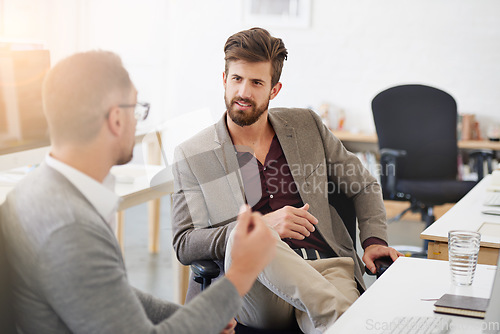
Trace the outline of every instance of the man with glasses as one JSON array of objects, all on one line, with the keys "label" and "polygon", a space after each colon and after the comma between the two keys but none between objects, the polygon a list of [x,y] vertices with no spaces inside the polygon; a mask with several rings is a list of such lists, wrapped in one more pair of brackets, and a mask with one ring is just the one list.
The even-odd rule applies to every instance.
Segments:
[{"label": "man with glasses", "polygon": [[137,102],[137,92],[118,56],[110,52],[93,51],[69,56],[51,69],[45,79],[43,89],[44,112],[48,121],[51,140],[51,151],[43,163],[16,186],[0,209],[0,227],[4,235],[13,279],[14,304],[18,328],[24,333],[217,333],[232,333],[235,323],[233,318],[241,305],[241,297],[249,290],[258,274],[274,255],[275,241],[259,215],[251,213],[248,207],[241,207],[235,242],[238,246],[232,254],[236,266],[219,282],[188,306],[183,307],[157,299],[133,288],[129,284],[119,246],[113,232],[113,222],[120,199],[112,190],[113,181],[109,171],[113,165],[124,164],[131,160],[135,139],[136,122],[147,118],[150,104]]},{"label": "man with glasses", "polygon": [[134,106],[134,104],[129,105],[123,104],[118,106],[122,108],[134,108],[134,116],[137,121],[142,121],[146,119],[149,114],[150,107],[150,103],[141,102],[137,102]]}]

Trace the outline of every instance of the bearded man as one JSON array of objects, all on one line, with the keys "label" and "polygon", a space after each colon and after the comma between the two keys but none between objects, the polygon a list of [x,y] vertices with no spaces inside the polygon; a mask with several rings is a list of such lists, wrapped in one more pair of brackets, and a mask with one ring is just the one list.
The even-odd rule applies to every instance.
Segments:
[{"label": "bearded man", "polygon": [[[375,271],[374,260],[388,255],[394,260],[401,254],[387,246],[386,219],[380,186],[353,154],[347,151],[341,143],[322,122],[320,117],[313,111],[304,109],[268,109],[269,102],[277,96],[283,86],[279,81],[287,51],[281,39],[273,37],[264,29],[254,28],[231,35],[225,45],[225,70],[223,74],[226,110],[220,121],[177,147],[173,169],[175,181],[173,232],[173,244],[180,262],[187,264],[200,259],[212,259],[224,264],[226,270],[231,267],[232,234],[239,206],[246,203],[262,215],[278,241],[276,258],[264,269],[243,302],[243,306],[236,319],[243,324],[265,329],[284,329],[293,327],[296,322],[305,333],[322,332],[334,322],[356,299],[365,288],[363,280],[363,263],[358,257],[349,234],[338,213],[328,200],[330,192],[340,191],[353,202],[359,223],[360,237],[364,251],[363,261],[371,271]],[[195,286],[189,288],[188,297],[192,296]]]}]

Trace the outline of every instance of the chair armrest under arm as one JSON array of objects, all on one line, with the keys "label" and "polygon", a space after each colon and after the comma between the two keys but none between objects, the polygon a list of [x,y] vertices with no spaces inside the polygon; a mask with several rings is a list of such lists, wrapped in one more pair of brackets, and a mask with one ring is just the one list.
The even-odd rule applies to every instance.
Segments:
[{"label": "chair armrest under arm", "polygon": [[375,260],[374,263],[376,267],[376,273],[374,274],[367,268],[365,266],[365,272],[369,275],[376,275],[378,279],[388,268],[393,262],[391,258],[387,256],[388,257],[383,257]]},{"label": "chair armrest under arm", "polygon": [[202,284],[202,290],[208,287],[213,279],[218,277],[220,273],[220,269],[217,263],[211,260],[199,260],[201,261],[196,261],[191,264],[191,269],[194,275],[193,279],[198,283]]}]

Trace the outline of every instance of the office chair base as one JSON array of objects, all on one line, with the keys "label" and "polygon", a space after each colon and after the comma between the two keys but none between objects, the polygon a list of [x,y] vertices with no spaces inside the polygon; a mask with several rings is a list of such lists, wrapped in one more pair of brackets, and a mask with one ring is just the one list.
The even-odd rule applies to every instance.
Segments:
[{"label": "office chair base", "polygon": [[388,224],[399,221],[405,214],[411,210],[413,213],[415,209],[413,206],[411,206],[407,208],[400,213],[395,216],[391,218],[387,219],[387,224]]},{"label": "office chair base", "polygon": [[[434,211],[434,207],[416,201],[412,201],[410,206],[394,217],[387,220],[388,224],[398,221],[409,211],[421,214],[421,221],[425,223],[427,229],[435,220]],[[406,245],[402,245],[394,246],[393,247],[408,257],[427,258],[428,240],[423,240],[423,247],[418,247]]]}]

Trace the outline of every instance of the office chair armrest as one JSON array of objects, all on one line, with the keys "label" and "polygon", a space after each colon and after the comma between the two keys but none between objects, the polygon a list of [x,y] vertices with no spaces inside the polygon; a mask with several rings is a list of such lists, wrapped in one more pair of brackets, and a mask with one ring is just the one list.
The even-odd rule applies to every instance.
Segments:
[{"label": "office chair armrest", "polygon": [[380,152],[381,156],[395,158],[403,157],[407,155],[407,154],[406,150],[402,150],[386,148],[384,148],[380,150]]},{"label": "office chair armrest", "polygon": [[397,159],[401,157],[405,157],[408,153],[404,150],[400,150],[387,148],[380,149],[381,156],[380,161],[382,169],[381,172],[381,180],[382,186],[384,193],[384,198],[395,199],[397,196],[396,185],[396,181]]},{"label": "office chair armrest", "polygon": [[216,278],[220,275],[220,269],[217,263],[212,260],[199,260],[191,263],[191,269],[193,273],[193,278],[195,282],[202,284],[202,291],[210,285],[212,280]]},{"label": "office chair armrest", "polygon": [[389,267],[393,262],[393,261],[388,255],[387,257],[383,257],[375,260],[374,262],[376,267],[376,274],[372,273],[365,265],[365,272],[369,275],[376,275],[378,279]]},{"label": "office chair armrest", "polygon": [[469,150],[469,154],[471,155],[475,155],[479,154],[486,157],[486,156],[490,156],[494,157],[494,151],[490,149],[472,149],[474,150]]},{"label": "office chair armrest", "polygon": [[484,177],[484,161],[487,165],[487,173],[490,174],[493,170],[492,165],[492,161],[495,157],[494,151],[490,149],[478,149],[469,151],[470,157],[474,159],[474,164],[473,169],[478,175],[478,182]]}]

